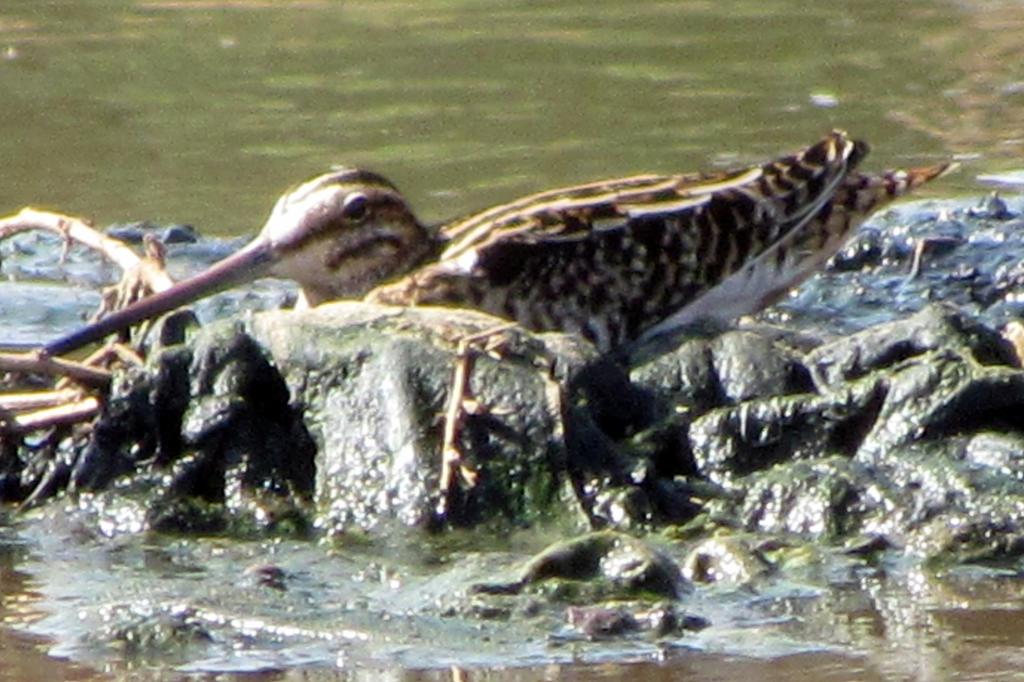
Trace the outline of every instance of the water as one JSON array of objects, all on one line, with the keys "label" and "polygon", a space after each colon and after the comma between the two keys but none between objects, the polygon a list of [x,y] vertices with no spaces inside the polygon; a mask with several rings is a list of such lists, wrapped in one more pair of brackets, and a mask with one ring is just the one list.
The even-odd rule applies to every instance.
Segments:
[{"label": "water", "polygon": [[1019,3],[918,1],[901,3],[697,2],[501,2],[470,0],[423,2],[167,2],[6,0],[0,8],[0,161],[0,212],[33,203],[87,216],[99,223],[141,218],[194,223],[208,233],[237,234],[257,229],[280,191],[337,163],[371,166],[396,181],[425,218],[441,219],[541,188],[643,171],[674,171],[755,161],[808,144],[832,127],[842,127],[874,143],[873,165],[892,166],[964,154],[968,171],[934,192],[973,190],[973,176],[1020,166],[1024,67],[1016,57],[1024,11]]},{"label": "water", "polygon": [[[137,219],[192,223],[208,234],[239,235],[256,230],[281,190],[334,164],[367,165],[396,181],[425,220],[443,219],[538,189],[637,172],[666,172],[749,163],[808,144],[832,127],[844,128],[874,144],[868,167],[925,164],[956,155],[965,171],[924,191],[924,196],[981,193],[974,176],[1008,173],[1024,166],[1024,63],[1020,58],[1024,3],[997,0],[823,3],[790,0],[707,2],[499,2],[494,0],[210,2],[99,0],[3,0],[0,11],[0,215],[30,204],[88,217],[98,224]],[[874,679],[910,673],[916,665],[932,677],[1011,674],[1020,626],[996,615],[1015,605],[969,595],[919,612],[881,600],[879,610],[893,609],[883,625],[910,629],[848,642],[845,648],[798,655],[780,648],[743,658],[693,654],[640,669],[655,679],[711,679],[777,672],[779,678]],[[0,617],[20,622],[45,615],[36,611],[41,584],[77,581],[77,574],[45,578],[16,544],[0,553]],[[0,680],[93,676],[97,673],[41,655],[51,644],[0,628]],[[638,670],[615,662],[558,669],[568,678],[636,676]],[[537,668],[493,674],[489,679],[526,680],[556,673]],[[446,672],[421,674],[421,679],[455,679]],[[944,652],[944,641],[959,641],[956,652]],[[972,611],[990,616],[969,622]],[[393,679],[414,678],[391,670]]]}]

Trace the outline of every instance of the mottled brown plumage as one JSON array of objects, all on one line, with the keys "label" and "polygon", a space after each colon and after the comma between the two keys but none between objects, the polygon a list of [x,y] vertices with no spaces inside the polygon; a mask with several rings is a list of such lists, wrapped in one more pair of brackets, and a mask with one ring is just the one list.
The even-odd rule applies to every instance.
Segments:
[{"label": "mottled brown plumage", "polygon": [[46,346],[48,353],[63,353],[232,284],[269,275],[297,280],[307,301],[313,305],[336,298],[359,298],[395,305],[444,305],[481,309],[535,330],[561,330],[581,334],[605,351],[662,334],[705,318],[730,319],[762,309],[821,267],[865,217],[881,205],[946,172],[952,165],[868,175],[854,170],[867,152],[867,146],[836,131],[802,152],[756,167],[721,173],[630,177],[544,192],[431,228],[419,223],[396,188],[381,176],[362,170],[339,170],[313,179],[281,197],[261,234],[241,251],[189,280]]}]

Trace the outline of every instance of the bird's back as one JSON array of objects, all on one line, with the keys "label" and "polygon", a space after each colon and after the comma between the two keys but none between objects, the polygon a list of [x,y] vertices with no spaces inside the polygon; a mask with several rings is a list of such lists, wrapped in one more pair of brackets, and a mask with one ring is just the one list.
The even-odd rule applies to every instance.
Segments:
[{"label": "bird's back", "polygon": [[820,267],[838,249],[860,221],[881,204],[942,173],[946,167],[869,176],[853,171],[868,148],[836,131],[800,153],[748,169],[710,175],[641,176],[545,192],[453,222],[441,229],[448,243],[439,260],[371,293],[370,299],[393,304],[460,305],[484,310],[539,331],[558,330],[580,333],[605,350],[645,337],[668,332],[703,318],[728,319],[760,310]]}]

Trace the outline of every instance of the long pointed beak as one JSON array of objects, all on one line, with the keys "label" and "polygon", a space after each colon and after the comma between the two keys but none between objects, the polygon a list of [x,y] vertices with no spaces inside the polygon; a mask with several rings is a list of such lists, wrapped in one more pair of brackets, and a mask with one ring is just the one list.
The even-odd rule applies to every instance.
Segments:
[{"label": "long pointed beak", "polygon": [[270,241],[261,235],[235,253],[219,261],[204,271],[178,283],[170,288],[140,300],[95,322],[43,346],[43,353],[52,356],[64,354],[100,340],[113,333],[122,331],[139,322],[153,318],[179,307],[236,285],[265,276],[274,260],[273,247]]}]

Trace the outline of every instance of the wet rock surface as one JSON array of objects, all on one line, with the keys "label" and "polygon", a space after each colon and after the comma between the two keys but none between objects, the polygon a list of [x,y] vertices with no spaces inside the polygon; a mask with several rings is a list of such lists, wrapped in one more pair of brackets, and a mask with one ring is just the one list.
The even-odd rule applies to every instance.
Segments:
[{"label": "wet rock surface", "polygon": [[[384,308],[344,302],[305,312],[275,311],[244,316],[201,328],[182,344],[185,324],[165,322],[146,366],[123,372],[87,442],[4,455],[2,489],[9,500],[39,503],[63,490],[142,493],[150,528],[206,531],[231,528],[235,521],[251,528],[382,533],[393,527],[462,527],[491,523],[513,527],[561,517],[577,527],[649,528],[689,522],[705,513],[747,530],[820,534],[836,539],[863,532],[887,534],[894,545],[931,557],[952,546],[929,530],[946,514],[976,516],[990,530],[963,535],[1006,536],[992,551],[1015,551],[1018,452],[1024,385],[1016,351],[993,324],[1013,306],[1014,296],[1004,295],[996,312],[955,274],[965,268],[942,261],[957,256],[971,264],[972,278],[1009,293],[1014,282],[1004,244],[1021,242],[1021,215],[1004,202],[991,199],[978,206],[954,209],[917,205],[912,221],[894,210],[895,228],[867,227],[826,272],[784,305],[731,330],[697,330],[672,348],[601,359],[585,342],[558,334],[536,336],[518,329],[499,329],[460,357],[458,341],[500,327],[496,319],[467,311]],[[924,305],[916,314],[869,326],[855,314],[841,326],[864,328],[842,336],[825,335],[813,324],[771,325],[803,299],[862,289],[862,277],[883,288],[909,261],[914,276],[901,275],[897,307],[913,294],[956,302]],[[453,485],[439,489],[445,421],[456,421],[453,455],[461,457]],[[470,381],[458,411],[446,414],[455,365],[470,359]]]},{"label": "wet rock surface", "polygon": [[473,589],[479,593],[517,593],[530,586],[552,581],[568,581],[586,585],[588,600],[620,598],[626,596],[651,595],[677,599],[692,590],[679,568],[668,556],[642,541],[622,533],[605,531],[585,534],[567,541],[553,544],[531,559],[515,582],[492,584],[477,584]]},{"label": "wet rock surface", "polygon": [[302,313],[272,311],[199,329],[190,342],[152,349],[147,365],[127,371],[118,381],[94,430],[78,452],[60,451],[61,473],[12,468],[17,488],[34,505],[66,486],[71,492],[117,490],[116,495],[142,495],[152,527],[165,530],[277,529],[278,523],[330,532],[387,532],[395,526],[430,527],[442,522],[460,526],[500,519],[515,526],[537,521],[565,507],[559,499],[573,496],[566,483],[558,390],[542,343],[515,329],[499,332],[495,358],[474,350],[471,384],[457,417],[461,426],[457,445],[474,483],[456,480],[448,496],[439,491],[444,413],[460,338],[504,325],[489,316],[458,311],[404,310],[340,302]]},{"label": "wet rock surface", "polygon": [[[569,336],[502,329],[471,350],[472,364],[455,443],[466,469],[447,494],[440,490],[442,441],[459,340],[501,324],[483,314],[338,303],[305,312],[276,311],[242,315],[181,334],[186,324],[168,325],[145,366],[121,374],[101,419],[86,440],[45,441],[28,450],[0,449],[0,494],[51,524],[56,516],[106,543],[148,529],[200,543],[210,535],[275,542],[318,538],[347,553],[360,544],[386,548],[343,577],[256,553],[242,588],[225,586],[205,603],[121,604],[97,637],[138,642],[143,655],[153,647],[218,648],[242,636],[225,623],[253,589],[284,604],[335,579],[344,616],[322,607],[320,628],[293,634],[302,642],[358,630],[369,657],[390,655],[369,615],[387,614],[403,636],[422,637],[433,618],[449,619],[436,637],[451,638],[467,656],[475,646],[452,632],[516,622],[516,638],[648,642],[705,636],[740,613],[772,613],[751,595],[774,594],[793,609],[806,595],[789,580],[822,584],[821,609],[854,611],[840,593],[851,581],[880,580],[896,557],[915,566],[1007,565],[1022,560],[1024,532],[1024,370],[1002,327],[1021,314],[1024,228],[1019,205],[989,202],[980,206],[918,204],[873,221],[829,268],[781,305],[727,330],[699,330],[669,348],[609,359]],[[422,550],[430,559],[387,556],[463,532],[473,533],[470,552]],[[388,580],[402,576],[386,607],[360,581]],[[267,606],[265,636],[297,625]],[[556,535],[549,547],[533,539],[504,554],[508,544],[522,532]],[[315,565],[312,542],[298,553]]]},{"label": "wet rock surface", "polygon": [[[289,312],[254,316],[250,330],[267,348],[306,415],[306,421],[318,447],[316,466],[317,526],[332,532],[387,530],[394,523],[422,528],[442,521],[460,526],[501,519],[513,524],[534,522],[554,512],[564,488],[564,447],[559,438],[560,423],[557,385],[551,377],[544,345],[517,330],[490,331],[504,325],[485,315],[451,311],[401,310],[343,303],[323,307],[297,318]],[[483,332],[494,356],[472,348],[470,385],[457,416],[461,427],[456,446],[474,483],[456,478],[451,493],[443,496],[439,488],[444,421],[460,339]],[[443,519],[434,518],[441,503],[447,508]]]},{"label": "wet rock surface", "polygon": [[[190,343],[156,350],[147,366],[124,375],[87,445],[62,468],[46,470],[30,495],[34,502],[66,481],[72,491],[103,490],[118,480],[120,491],[145,489],[156,528],[210,530],[209,505],[221,505],[227,517],[271,528],[281,519],[334,533],[386,531],[393,526],[465,525],[494,522],[521,526],[560,516],[597,526],[650,527],[686,522],[709,509],[748,529],[834,535],[882,530],[915,547],[921,506],[936,514],[987,509],[994,527],[1016,527],[1017,475],[991,491],[981,462],[998,461],[997,478],[1018,461],[1008,450],[1021,436],[1024,378],[1005,339],[949,306],[930,306],[907,320],[882,325],[803,351],[773,331],[739,330],[692,340],[629,373],[563,336],[534,337],[518,330],[502,330],[496,359],[475,350],[467,405],[457,416],[463,426],[456,446],[475,482],[456,478],[449,494],[439,491],[441,440],[457,340],[496,325],[488,316],[431,310],[400,310],[342,302],[305,313],[273,312],[203,328]],[[988,456],[984,444],[1000,436],[1001,454]],[[943,487],[964,476],[954,496]]]},{"label": "wet rock surface", "polygon": [[1024,299],[1021,295],[1024,242],[1024,202],[1019,198],[985,197],[976,199],[911,202],[897,205],[874,216],[829,264],[825,272],[760,318],[825,335],[855,331],[883,322],[906,318],[929,302],[945,302],[975,316],[988,326],[999,329],[1008,321],[1024,317]]}]

